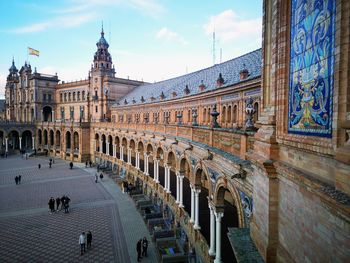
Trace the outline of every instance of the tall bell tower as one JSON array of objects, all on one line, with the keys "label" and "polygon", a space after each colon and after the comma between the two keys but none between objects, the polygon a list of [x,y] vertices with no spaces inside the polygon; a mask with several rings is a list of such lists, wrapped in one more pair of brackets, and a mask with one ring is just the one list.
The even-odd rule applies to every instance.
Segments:
[{"label": "tall bell tower", "polygon": [[91,115],[92,121],[101,121],[107,118],[108,102],[108,89],[107,83],[108,79],[115,77],[115,70],[112,62],[112,58],[108,50],[109,45],[104,36],[103,24],[102,27],[100,40],[96,43],[97,49],[94,55],[94,60],[91,69],[91,84],[90,88],[91,100]]}]

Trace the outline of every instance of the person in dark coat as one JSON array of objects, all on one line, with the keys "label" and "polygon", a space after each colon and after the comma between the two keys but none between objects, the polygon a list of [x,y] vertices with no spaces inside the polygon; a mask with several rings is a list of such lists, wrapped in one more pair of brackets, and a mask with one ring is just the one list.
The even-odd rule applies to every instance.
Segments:
[{"label": "person in dark coat", "polygon": [[41,169],[41,164],[38,164],[38,169]]},{"label": "person in dark coat", "polygon": [[15,176],[15,182],[17,186],[18,184],[18,176]]},{"label": "person in dark coat", "polygon": [[92,163],[93,162],[89,161],[89,166],[92,167]]},{"label": "person in dark coat", "polygon": [[18,184],[22,183],[21,182],[21,175],[19,175],[18,178]]},{"label": "person in dark coat", "polygon": [[70,162],[70,169],[74,168],[73,167],[73,162]]},{"label": "person in dark coat", "polygon": [[65,213],[69,213],[69,205],[70,199],[67,195],[66,197],[65,195],[64,204]]},{"label": "person in dark coat", "polygon": [[54,209],[55,201],[53,197],[51,197],[48,203],[49,207],[49,208],[52,214],[55,210]]},{"label": "person in dark coat", "polygon": [[56,210],[59,211],[59,208],[61,201],[60,197],[57,197],[56,200]]},{"label": "person in dark coat", "polygon": [[52,162],[50,158],[49,164],[49,168],[52,168]]},{"label": "person in dark coat", "polygon": [[88,165],[88,161],[85,162],[85,166],[87,169]]},{"label": "person in dark coat", "polygon": [[136,248],[138,257],[137,255],[137,261],[140,262],[142,257],[141,256],[142,239],[139,239],[138,243],[137,241],[137,246]]},{"label": "person in dark coat", "polygon": [[142,256],[147,257],[148,240],[147,240],[145,236],[142,241]]},{"label": "person in dark coat", "polygon": [[88,231],[86,236],[87,240],[87,247],[88,249],[91,248],[92,239],[92,235],[91,231]]},{"label": "person in dark coat", "polygon": [[102,182],[103,177],[103,173],[100,173],[100,178]]}]

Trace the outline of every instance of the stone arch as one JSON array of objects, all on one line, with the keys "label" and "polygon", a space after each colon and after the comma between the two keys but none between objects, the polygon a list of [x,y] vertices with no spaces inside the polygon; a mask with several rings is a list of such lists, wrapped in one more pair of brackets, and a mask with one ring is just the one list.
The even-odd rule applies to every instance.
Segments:
[{"label": "stone arch", "polygon": [[102,142],[102,153],[106,154],[106,141],[107,139],[105,134],[102,134],[101,138]]},{"label": "stone arch", "polygon": [[118,136],[115,136],[114,141],[115,144],[118,148],[120,144],[120,140]]},{"label": "stone arch", "polygon": [[20,132],[16,129],[14,129],[10,131],[7,136],[8,138],[8,147],[9,151],[11,149],[15,150],[20,148],[19,142],[19,138]]},{"label": "stone arch", "polygon": [[233,106],[229,105],[227,111],[227,123],[232,123],[232,107]]},{"label": "stone arch", "polygon": [[192,176],[192,169],[190,163],[190,162],[187,158],[187,156],[183,155],[179,158],[179,169],[180,173],[185,175],[185,177],[186,177],[190,180]]},{"label": "stone arch", "polygon": [[74,150],[79,150],[80,146],[79,148],[79,134],[76,130],[73,135],[73,146]]},{"label": "stone arch", "polygon": [[43,117],[43,121],[46,122],[52,122],[52,107],[47,105],[48,106],[44,106],[42,110]]},{"label": "stone arch", "polygon": [[46,129],[44,129],[43,138],[43,143],[44,145],[48,145],[48,133]]},{"label": "stone arch", "polygon": [[54,146],[54,131],[51,129],[50,128],[49,135],[49,144],[50,146]]},{"label": "stone arch", "polygon": [[236,103],[233,107],[232,118],[232,123],[237,123],[238,119],[238,107]]},{"label": "stone arch", "polygon": [[100,150],[100,137],[98,133],[95,133],[95,139],[94,137],[95,141],[95,151],[99,152]]},{"label": "stone arch", "polygon": [[125,137],[123,137],[121,143],[124,148],[126,148],[128,144],[127,143],[127,138]]},{"label": "stone arch", "polygon": [[42,143],[42,131],[43,130],[39,129],[37,131],[38,145],[41,145]]},{"label": "stone arch", "polygon": [[171,169],[175,171],[177,166],[177,162],[176,155],[171,149],[167,154],[167,156],[166,160],[167,164],[171,167]]},{"label": "stone arch", "polygon": [[237,211],[238,221],[238,225],[239,227],[243,227],[245,226],[244,219],[244,215],[241,201],[240,196],[237,189],[229,182],[228,182],[223,176],[218,178],[216,184],[214,192],[214,204],[217,206],[224,206],[225,202],[225,195],[227,195],[226,191],[227,191],[231,194],[233,203],[232,204],[236,207]]},{"label": "stone arch", "polygon": [[55,141],[56,146],[60,146],[61,144],[61,134],[60,130],[56,130],[55,138],[56,136]]},{"label": "stone arch", "polygon": [[31,130],[24,130],[22,133],[21,138],[22,136],[22,149],[32,149],[33,147],[32,142],[33,144],[32,138],[33,134]]},{"label": "stone arch", "polygon": [[71,133],[72,132],[68,131],[67,130],[65,138],[66,142],[66,147],[67,151],[69,149],[71,149]]},{"label": "stone arch", "polygon": [[207,194],[211,197],[213,194],[213,187],[210,176],[209,175],[207,167],[202,163],[198,163],[194,169],[193,173],[192,174],[191,183],[195,185],[195,186],[199,186],[207,188],[209,193]]}]

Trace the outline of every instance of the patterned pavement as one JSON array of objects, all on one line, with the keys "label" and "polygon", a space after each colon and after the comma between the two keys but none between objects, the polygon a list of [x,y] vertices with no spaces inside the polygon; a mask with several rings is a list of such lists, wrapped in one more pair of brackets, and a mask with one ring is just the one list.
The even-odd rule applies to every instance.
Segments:
[{"label": "patterned pavement", "polygon": [[[24,160],[19,157],[12,157],[5,159],[0,159],[0,262],[119,262],[123,263],[136,262],[136,240],[144,236],[151,240],[146,228],[130,197],[123,194],[114,182],[108,178],[96,184],[94,178],[95,168],[86,168],[81,164],[75,164],[74,169],[70,170],[66,161],[56,159],[52,169],[48,168],[48,158],[31,158]],[[61,211],[50,214],[47,203],[50,197],[62,196],[64,193],[71,198],[71,206],[70,213],[66,214]],[[84,255],[80,257],[80,248],[78,242],[78,238],[81,232],[91,230],[93,235],[92,246]],[[149,257],[143,259],[142,262],[157,262],[156,254],[153,243],[149,243]],[[14,178],[17,174],[22,174],[22,181],[20,185],[15,185]],[[42,163],[42,168],[38,170],[37,163]]]}]

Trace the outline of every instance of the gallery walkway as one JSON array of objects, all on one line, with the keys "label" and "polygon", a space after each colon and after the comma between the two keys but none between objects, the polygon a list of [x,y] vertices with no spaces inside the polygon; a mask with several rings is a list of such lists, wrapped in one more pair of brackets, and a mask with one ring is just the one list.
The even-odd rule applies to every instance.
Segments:
[{"label": "gallery walkway", "polygon": [[[72,170],[68,168],[68,162],[57,159],[50,169],[47,158],[42,157],[24,160],[17,156],[0,160],[0,262],[137,262],[136,247],[137,240],[145,236],[150,240],[150,236],[142,219],[130,197],[122,192],[112,179],[106,178],[96,184],[94,180],[95,168],[86,168],[81,164],[76,164]],[[67,194],[71,200],[70,214],[65,214],[61,211],[50,215],[47,202],[51,196],[55,198]],[[93,237],[92,248],[81,257],[78,241],[79,233],[92,230]],[[141,262],[157,262],[155,248],[151,241],[149,248],[149,254],[147,258],[143,258]],[[14,176],[22,174],[22,180],[20,185],[15,185]],[[43,168],[38,169],[39,162]]]}]

